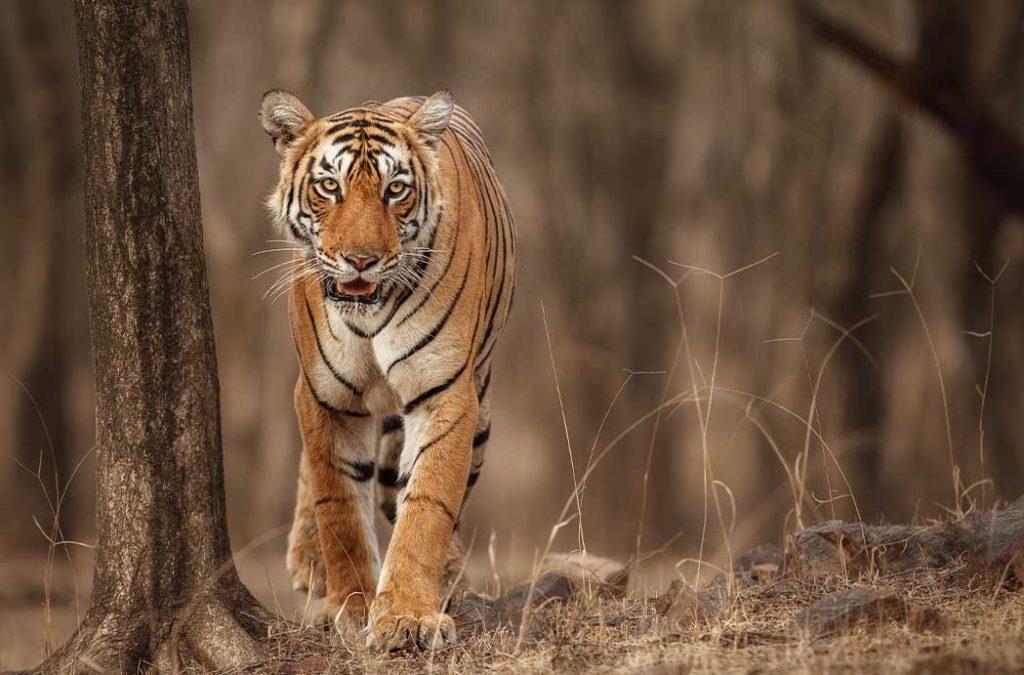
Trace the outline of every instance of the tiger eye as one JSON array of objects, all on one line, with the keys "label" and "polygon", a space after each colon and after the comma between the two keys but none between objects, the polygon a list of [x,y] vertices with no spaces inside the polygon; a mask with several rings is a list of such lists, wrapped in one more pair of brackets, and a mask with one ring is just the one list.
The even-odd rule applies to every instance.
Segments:
[{"label": "tiger eye", "polygon": [[406,184],[396,181],[389,184],[388,188],[388,192],[392,195],[397,195],[401,193],[406,189]]},{"label": "tiger eye", "polygon": [[323,189],[329,192],[333,192],[337,190],[338,184],[336,180],[328,178],[321,181],[321,185]]}]

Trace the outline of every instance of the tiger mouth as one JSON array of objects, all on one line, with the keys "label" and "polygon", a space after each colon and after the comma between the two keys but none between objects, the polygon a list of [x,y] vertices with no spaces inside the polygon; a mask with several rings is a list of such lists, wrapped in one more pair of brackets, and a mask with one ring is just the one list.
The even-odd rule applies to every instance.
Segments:
[{"label": "tiger mouth", "polygon": [[325,296],[332,301],[371,304],[379,302],[381,295],[381,284],[361,279],[357,279],[347,282],[341,282],[335,279],[328,278],[323,281]]}]

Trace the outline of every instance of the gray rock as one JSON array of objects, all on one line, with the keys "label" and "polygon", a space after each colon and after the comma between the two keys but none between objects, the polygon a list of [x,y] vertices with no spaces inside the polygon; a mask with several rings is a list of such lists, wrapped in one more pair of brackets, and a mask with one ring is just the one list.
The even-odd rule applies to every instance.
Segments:
[{"label": "gray rock", "polygon": [[941,617],[933,610],[915,607],[893,592],[863,587],[856,587],[832,593],[814,603],[793,618],[793,629],[797,632],[816,638],[847,632],[860,628],[872,628],[891,622],[904,623],[916,630],[938,630],[941,626]]}]

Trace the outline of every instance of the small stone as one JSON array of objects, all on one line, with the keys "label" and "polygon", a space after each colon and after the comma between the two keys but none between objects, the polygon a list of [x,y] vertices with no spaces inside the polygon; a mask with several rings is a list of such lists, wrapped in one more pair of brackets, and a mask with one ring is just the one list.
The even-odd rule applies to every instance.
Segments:
[{"label": "small stone", "polygon": [[673,629],[691,627],[699,623],[707,623],[718,617],[721,612],[723,597],[714,587],[701,592],[696,591],[683,581],[678,579],[673,581],[668,590],[655,600],[655,608],[662,624]]},{"label": "small stone", "polygon": [[[769,583],[779,578],[785,565],[785,553],[777,544],[763,544],[745,552],[735,560],[732,566],[733,577],[736,587],[743,588]],[[712,581],[711,586],[726,586],[729,578],[723,573],[718,573]]]},{"label": "small stone", "polygon": [[1024,496],[1005,509],[998,511],[985,511],[971,513],[964,521],[964,528],[974,536],[968,553],[970,570],[975,573],[985,572],[997,576],[999,580],[1017,586],[1024,584]]},{"label": "small stone", "polygon": [[629,568],[617,561],[589,554],[575,553],[549,554],[543,561],[542,568],[548,572],[567,576],[579,592],[591,589],[606,597],[621,598],[625,596],[629,581]]},{"label": "small stone", "polygon": [[537,579],[531,590],[531,582],[525,582],[511,589],[502,596],[494,598],[470,592],[463,593],[460,597],[453,599],[449,612],[455,622],[460,637],[494,631],[501,628],[518,628],[528,600],[532,609],[556,601],[565,602],[573,598],[577,591],[571,579],[563,574],[549,573]]},{"label": "small stone", "polygon": [[941,617],[933,610],[916,608],[892,592],[862,587],[858,587],[832,593],[812,604],[794,617],[793,624],[795,630],[813,637],[818,637],[847,632],[860,628],[871,628],[890,622],[904,623],[916,630],[935,630],[941,626]]}]

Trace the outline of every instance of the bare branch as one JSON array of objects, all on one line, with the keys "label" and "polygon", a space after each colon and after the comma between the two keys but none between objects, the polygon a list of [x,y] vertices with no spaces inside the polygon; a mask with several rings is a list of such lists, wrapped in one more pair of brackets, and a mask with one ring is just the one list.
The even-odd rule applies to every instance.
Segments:
[{"label": "bare branch", "polygon": [[824,43],[834,48],[862,67],[893,92],[946,127],[959,142],[972,168],[1008,209],[1024,213],[1024,191],[1019,189],[1024,182],[1024,143],[1006,126],[997,119],[983,102],[960,89],[924,78],[913,64],[904,62],[850,28],[823,13],[812,1],[804,0],[797,4],[799,16]]}]

